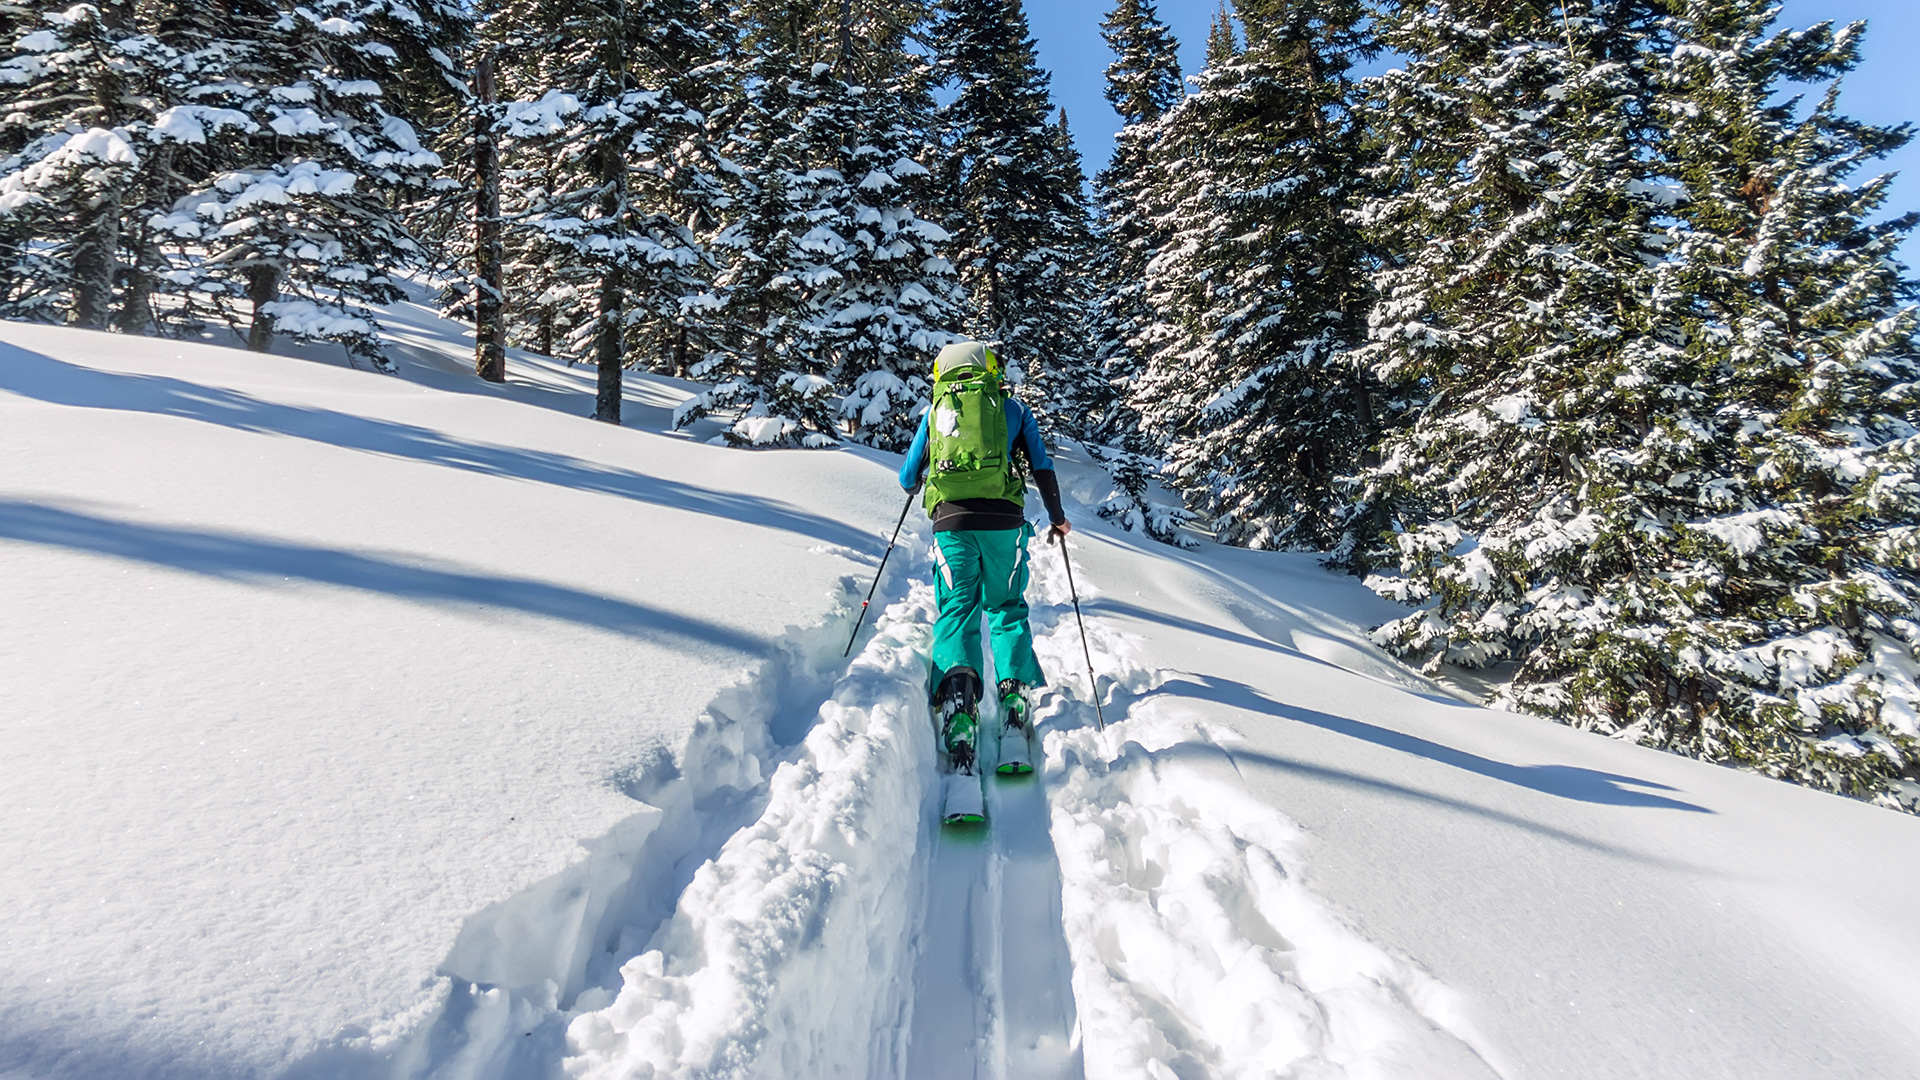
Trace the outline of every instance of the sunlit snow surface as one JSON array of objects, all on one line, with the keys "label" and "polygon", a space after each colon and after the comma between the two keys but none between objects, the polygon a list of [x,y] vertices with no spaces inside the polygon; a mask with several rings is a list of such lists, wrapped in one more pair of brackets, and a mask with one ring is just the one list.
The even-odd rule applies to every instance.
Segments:
[{"label": "sunlit snow surface", "polygon": [[1109,492],[1070,443],[1059,456],[1078,531],[1072,552],[1108,729],[1096,729],[1060,551],[1035,544],[1035,624],[1054,686],[1041,695],[1039,773],[991,785],[987,830],[941,830],[921,660],[930,612],[924,522],[910,522],[850,661],[839,653],[900,505],[885,454],[731,451],[665,428],[691,387],[634,379],[625,430],[589,423],[591,372],[517,356],[508,388],[475,382],[458,331],[407,304],[391,313],[399,379],[330,363],[44,328],[0,327],[0,1077],[602,1077],[1873,1077],[1905,1075],[1920,1056],[1920,821],[1456,701],[1372,649],[1363,629],[1400,611],[1300,555],[1164,548],[1089,519]]}]

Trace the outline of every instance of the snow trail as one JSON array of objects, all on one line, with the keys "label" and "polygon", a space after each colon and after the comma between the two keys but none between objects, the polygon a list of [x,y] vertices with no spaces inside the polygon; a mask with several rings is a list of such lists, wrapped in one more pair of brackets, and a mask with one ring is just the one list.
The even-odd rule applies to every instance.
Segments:
[{"label": "snow trail", "polygon": [[[1062,1080],[1083,1075],[1074,1028],[1070,957],[1061,929],[1061,870],[1053,852],[1044,790],[1038,776],[1000,777],[992,773],[996,740],[985,739],[989,823],[980,828],[940,826],[937,804],[930,804],[927,828],[931,829],[926,908],[918,934],[918,956],[913,974],[914,1010],[906,1076],[931,1080],[980,1077],[995,1080]],[[983,732],[996,732],[1004,721],[991,703],[983,713]],[[988,686],[996,683],[989,659]]]},{"label": "snow trail", "polygon": [[931,776],[932,736],[924,711],[925,610],[931,605],[931,587],[915,583],[906,599],[888,608],[795,753],[774,770],[760,817],[728,839],[720,853],[697,871],[672,916],[641,953],[620,966],[621,988],[584,993],[567,1028],[567,1074],[580,1077],[665,1077],[791,1075],[860,1077],[895,1070],[896,1038],[908,1001],[891,974],[904,968],[912,912],[918,905],[916,862]]},{"label": "snow trail", "polygon": [[[997,740],[986,739],[989,823],[981,828],[943,827],[925,658],[934,610],[927,534],[906,535],[867,640],[848,667],[814,647],[836,635],[800,633],[783,662],[720,696],[678,775],[635,781],[682,831],[673,849],[705,861],[660,883],[637,878],[666,869],[657,858],[625,857],[636,877],[625,900],[596,901],[595,955],[532,956],[519,923],[538,930],[551,911],[502,911],[477,920],[449,967],[518,971],[515,987],[468,982],[380,1073],[395,1076],[565,1075],[584,1078],[909,1077],[913,1080],[1079,1080],[1093,1078],[1492,1076],[1452,994],[1405,959],[1379,949],[1325,908],[1289,871],[1300,843],[1293,826],[1243,791],[1232,760],[1234,733],[1202,724],[1157,688],[1178,676],[1138,662],[1135,641],[1096,618],[1086,625],[1110,726],[1097,732],[1060,552],[1037,545],[1033,560],[1035,644],[1052,682],[1036,703],[1037,772],[1024,778],[992,775]],[[528,903],[581,906],[576,890],[555,885]],[[314,1063],[304,1075],[367,1075],[373,1071]],[[996,732],[1002,719],[989,701],[982,730]]]},{"label": "snow trail", "polygon": [[[1062,888],[1062,934],[1068,945],[1087,1078],[1456,1077],[1495,1078],[1457,996],[1411,962],[1374,945],[1310,893],[1287,867],[1299,861],[1299,831],[1275,810],[1247,795],[1231,753],[1238,733],[1200,722],[1174,698],[1154,693],[1180,673],[1146,667],[1132,639],[1091,618],[1085,625],[1109,723],[1097,731],[1090,706],[1076,692],[1057,696],[1041,722],[1046,749],[1043,773]],[[1061,559],[1040,563],[1035,578],[1061,625],[1036,640],[1042,663],[1072,690],[1087,680]],[[1082,602],[1098,591],[1082,574]]]}]

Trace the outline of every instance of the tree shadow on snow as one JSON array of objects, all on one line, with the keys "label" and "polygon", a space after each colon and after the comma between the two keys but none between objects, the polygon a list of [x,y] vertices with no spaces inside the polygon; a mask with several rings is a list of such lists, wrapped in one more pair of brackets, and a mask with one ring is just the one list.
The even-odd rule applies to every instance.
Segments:
[{"label": "tree shadow on snow", "polygon": [[293,580],[358,589],[420,602],[504,608],[648,640],[673,639],[697,641],[753,655],[764,655],[769,643],[738,630],[692,616],[534,580],[486,575],[405,563],[383,557],[230,533],[206,532],[116,520],[18,500],[0,499],[0,538],[132,560],[227,580],[273,585]]},{"label": "tree shadow on snow", "polygon": [[163,376],[106,372],[77,365],[0,342],[0,389],[54,405],[148,413],[194,420],[241,431],[275,434],[476,473],[607,495],[789,531],[857,550],[867,550],[874,537],[845,523],[771,499],[715,491],[563,455],[466,440],[427,428],[320,408],[273,403],[238,391]]},{"label": "tree shadow on snow", "polygon": [[[1431,679],[1408,671],[1406,681],[1393,680],[1345,666],[1268,638],[1240,632],[1222,626],[1150,609],[1140,605],[1107,597],[1082,600],[1085,611],[1127,617],[1217,639],[1222,641],[1281,654],[1393,688],[1435,703],[1458,708],[1475,709],[1481,706],[1424,687],[1432,687]],[[1352,643],[1340,642],[1357,651],[1360,647]],[[1273,615],[1261,613],[1264,618],[1273,619]],[[1339,641],[1329,634],[1328,640]]]},{"label": "tree shadow on snow", "polygon": [[66,1001],[28,1013],[23,1004],[13,1009],[0,1008],[0,1065],[9,1077],[30,1077],[34,1080],[97,1080],[108,1077],[136,1077],[147,1080],[239,1080],[260,1075],[260,1059],[248,1061],[229,1058],[205,1036],[216,1034],[201,1022],[188,1031],[164,1030],[164,1014],[140,1016],[102,1000]]},{"label": "tree shadow on snow", "polygon": [[[1518,765],[1486,758],[1422,738],[1361,721],[1277,701],[1256,689],[1234,680],[1204,676],[1178,678],[1160,686],[1157,692],[1204,700],[1319,728],[1548,795],[1588,803],[1713,813],[1702,806],[1654,793],[1676,790],[1667,785],[1632,777],[1569,765]],[[1282,759],[1274,759],[1284,768],[1315,768]],[[1230,751],[1234,758],[1262,757],[1235,749]]]}]

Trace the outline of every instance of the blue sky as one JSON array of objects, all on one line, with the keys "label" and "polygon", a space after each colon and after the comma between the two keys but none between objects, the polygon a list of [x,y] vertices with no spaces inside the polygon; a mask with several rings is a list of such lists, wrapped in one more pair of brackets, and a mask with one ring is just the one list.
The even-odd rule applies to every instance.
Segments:
[{"label": "blue sky", "polygon": [[[1859,19],[1869,21],[1862,66],[1845,82],[1841,106],[1848,115],[1877,124],[1920,120],[1920,78],[1913,69],[1920,61],[1920,0],[1785,0],[1782,24],[1803,26],[1826,20],[1842,23]],[[1027,0],[1027,10],[1043,66],[1051,72],[1055,103],[1065,107],[1089,176],[1103,166],[1112,152],[1112,133],[1120,123],[1104,98],[1104,70],[1112,58],[1098,30],[1113,0]],[[1159,13],[1180,41],[1183,71],[1189,75],[1201,67],[1208,24],[1217,8],[1217,0],[1158,0]],[[1877,170],[1899,172],[1889,210],[1920,209],[1920,139]],[[1920,253],[1911,240],[1906,247],[1907,261],[1914,262]]]}]

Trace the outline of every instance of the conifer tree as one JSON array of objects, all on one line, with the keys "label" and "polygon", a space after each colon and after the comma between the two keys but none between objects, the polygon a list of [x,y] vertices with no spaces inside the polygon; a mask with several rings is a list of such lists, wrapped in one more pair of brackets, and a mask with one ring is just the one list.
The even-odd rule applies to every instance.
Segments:
[{"label": "conifer tree", "polygon": [[1554,676],[1572,688],[1572,705],[1623,735],[1885,803],[1920,809],[1920,694],[1915,685],[1920,628],[1920,483],[1920,352],[1916,352],[1915,287],[1896,259],[1920,214],[1872,224],[1886,200],[1888,178],[1849,179],[1911,137],[1910,129],[1875,127],[1840,115],[1836,80],[1802,117],[1781,94],[1787,85],[1838,79],[1857,65],[1864,25],[1770,31],[1774,5],[1740,1],[1687,5],[1678,21],[1685,47],[1661,55],[1675,107],[1666,112],[1668,161],[1679,197],[1668,259],[1655,269],[1652,302],[1684,320],[1684,348],[1710,373],[1711,443],[1694,449],[1695,431],[1652,432],[1640,452],[1674,459],[1693,475],[1664,481],[1666,573],[1611,593],[1658,605],[1627,627],[1555,643],[1532,663],[1550,702]]},{"label": "conifer tree", "polygon": [[836,443],[834,389],[825,361],[806,332],[807,302],[812,289],[832,275],[819,261],[844,246],[831,228],[817,232],[812,218],[831,195],[822,189],[844,180],[810,166],[821,147],[803,144],[803,138],[820,134],[805,121],[822,96],[834,93],[829,79],[799,72],[802,27],[779,18],[751,33],[742,85],[746,92],[725,149],[729,160],[754,163],[740,178],[743,189],[730,222],[714,241],[728,263],[715,282],[725,304],[720,349],[692,368],[694,377],[714,382],[714,388],[680,406],[674,422],[682,426],[719,409],[739,414],[723,437],[734,445],[823,447]]},{"label": "conifer tree", "polygon": [[1386,41],[1415,60],[1378,84],[1375,112],[1401,192],[1369,207],[1369,220],[1399,258],[1383,271],[1367,356],[1384,377],[1420,385],[1428,400],[1409,427],[1388,439],[1370,482],[1402,518],[1391,544],[1401,575],[1370,581],[1380,591],[1431,606],[1381,629],[1378,639],[1403,652],[1469,664],[1515,662],[1501,702],[1627,737],[1860,795],[1911,803],[1914,755],[1913,572],[1913,317],[1892,251],[1914,220],[1865,224],[1886,193],[1881,181],[1851,188],[1845,177],[1907,136],[1839,118],[1831,95],[1805,119],[1774,100],[1783,83],[1836,75],[1855,63],[1858,32],[1763,33],[1773,11],[1760,3],[1662,4],[1621,2],[1566,12],[1549,6],[1418,5],[1391,18]]},{"label": "conifer tree", "polygon": [[927,165],[932,105],[927,89],[930,71],[923,61],[906,53],[903,37],[872,43],[867,53],[886,51],[896,58],[890,68],[864,63],[871,85],[842,81],[837,108],[817,109],[810,119],[837,154],[832,167],[843,179],[832,191],[834,239],[845,247],[827,254],[837,275],[813,296],[808,317],[819,347],[833,358],[832,377],[843,393],[839,415],[849,435],[864,443],[901,451],[911,442],[920,408],[925,404],[930,361],[965,318],[965,296],[945,252],[952,237],[920,209],[931,204],[932,174]]},{"label": "conifer tree", "polygon": [[1087,335],[1094,310],[1093,282],[1088,273],[1095,252],[1084,170],[1063,108],[1052,127],[1051,150],[1047,164],[1053,190],[1058,193],[1058,208],[1050,217],[1051,250],[1029,286],[1051,301],[1030,312],[1019,332],[1029,359],[1030,385],[1023,399],[1037,414],[1048,418],[1053,433],[1084,436],[1111,394]]},{"label": "conifer tree", "polygon": [[1351,217],[1363,160],[1362,133],[1352,114],[1351,64],[1371,52],[1358,2],[1242,0],[1238,11],[1248,40],[1244,52],[1231,52],[1230,28],[1223,26],[1195,93],[1166,116],[1155,153],[1186,164],[1168,216],[1170,240],[1148,269],[1149,294],[1169,319],[1135,401],[1165,442],[1173,483],[1226,542],[1259,547],[1331,547],[1348,518],[1348,501],[1335,482],[1355,469],[1369,437],[1369,391],[1345,357],[1361,337],[1368,296],[1366,250]]},{"label": "conifer tree", "polygon": [[519,213],[523,222],[540,233],[542,248],[566,258],[551,278],[592,297],[591,358],[598,371],[594,419],[619,424],[631,328],[676,320],[708,283],[706,249],[689,224],[688,204],[697,204],[715,183],[704,115],[677,94],[716,45],[696,0],[619,0],[614,3],[519,0],[493,22],[512,52],[535,70],[519,84],[539,95],[510,103],[500,127],[526,146],[526,153],[546,156],[548,187]]},{"label": "conifer tree", "polygon": [[410,119],[418,84],[456,48],[465,16],[452,4],[322,2],[284,10],[268,2],[203,7],[170,0],[152,4],[110,3],[43,10],[0,68],[0,81],[21,95],[4,111],[14,156],[1,166],[4,208],[26,278],[11,298],[11,314],[66,317],[79,325],[145,331],[165,324],[188,329],[202,311],[250,318],[249,344],[264,349],[276,329],[298,336],[338,340],[371,357],[380,349],[364,307],[396,297],[390,274],[419,255],[393,204],[429,184],[440,161],[422,147]]},{"label": "conifer tree", "polygon": [[[1643,276],[1665,246],[1653,201],[1657,147],[1642,110],[1657,95],[1638,59],[1659,22],[1647,5],[1576,22],[1548,4],[1518,4],[1493,11],[1469,4],[1404,5],[1387,20],[1383,40],[1413,57],[1407,67],[1376,80],[1369,112],[1384,144],[1380,178],[1396,190],[1366,208],[1365,219],[1391,260],[1375,277],[1380,294],[1362,357],[1383,380],[1421,389],[1428,397],[1413,424],[1386,440],[1370,493],[1401,516],[1392,552],[1408,574],[1409,597],[1446,596],[1423,617],[1390,625],[1381,636],[1403,650],[1435,650],[1458,663],[1479,664],[1526,654],[1532,638],[1514,621],[1541,583],[1536,565],[1578,568],[1587,545],[1565,538],[1565,523],[1590,521],[1581,505],[1595,457],[1639,441],[1626,399],[1648,395],[1613,382],[1617,372],[1656,370],[1649,384],[1675,387],[1660,410],[1683,425],[1699,420],[1700,381],[1647,308]],[[1464,536],[1478,545],[1458,553]]]},{"label": "conifer tree", "polygon": [[167,76],[177,57],[135,25],[133,4],[121,2],[92,5],[36,5],[12,10],[6,22],[11,53],[0,65],[0,141],[9,155],[0,162],[0,241],[8,250],[7,286],[0,287],[0,313],[10,318],[68,322],[93,329],[107,328],[112,314],[122,226],[143,172],[155,164],[146,144],[157,113],[176,89]]},{"label": "conifer tree", "polygon": [[1106,96],[1122,120],[1112,159],[1094,178],[1097,219],[1097,239],[1091,276],[1098,296],[1092,322],[1093,357],[1109,391],[1094,404],[1096,419],[1089,434],[1094,439],[1137,454],[1150,450],[1139,432],[1138,418],[1125,399],[1128,389],[1143,367],[1136,341],[1158,317],[1144,295],[1147,266],[1165,239],[1153,216],[1154,194],[1174,169],[1158,168],[1151,151],[1160,119],[1183,94],[1176,43],[1151,0],[1119,0],[1102,25],[1103,36],[1117,58],[1106,70]]},{"label": "conifer tree", "polygon": [[740,212],[717,241],[730,260],[720,281],[730,333],[722,349],[694,369],[716,387],[682,407],[680,423],[723,408],[740,414],[725,438],[741,445],[829,445],[843,435],[896,449],[905,446],[925,395],[925,367],[962,313],[953,267],[939,252],[949,236],[915,209],[932,175],[923,162],[929,106],[927,65],[906,50],[907,32],[919,21],[908,3],[847,4],[825,12],[776,3],[754,11],[746,95],[730,158],[747,163]]},{"label": "conifer tree", "polygon": [[943,140],[947,155],[939,176],[948,204],[947,230],[956,237],[956,263],[973,299],[974,318],[966,330],[977,338],[996,341],[1015,381],[1048,365],[1072,364],[1085,350],[1083,290],[1077,256],[1084,248],[1087,223],[1077,159],[1068,167],[1046,88],[1021,0],[947,0],[934,29],[941,77],[957,94],[942,110]]},{"label": "conifer tree", "polygon": [[337,342],[379,363],[381,347],[370,307],[400,298],[393,272],[422,262],[423,251],[406,227],[399,205],[431,189],[442,163],[415,126],[410,93],[423,69],[453,80],[452,61],[465,31],[465,14],[453,4],[331,0],[284,10],[265,4],[220,9],[208,30],[211,38],[183,64],[193,84],[180,95],[191,104],[174,108],[156,127],[156,138],[190,147],[213,142],[210,173],[189,186],[158,224],[189,247],[180,273],[227,304],[244,297],[249,314],[247,346],[265,351],[276,335]]}]

